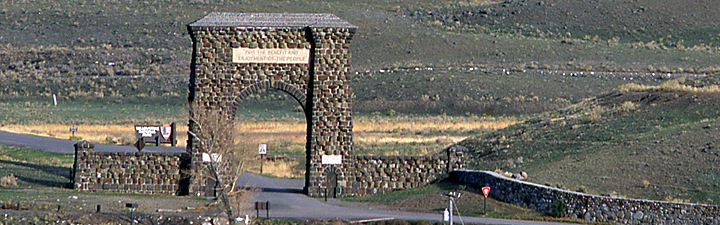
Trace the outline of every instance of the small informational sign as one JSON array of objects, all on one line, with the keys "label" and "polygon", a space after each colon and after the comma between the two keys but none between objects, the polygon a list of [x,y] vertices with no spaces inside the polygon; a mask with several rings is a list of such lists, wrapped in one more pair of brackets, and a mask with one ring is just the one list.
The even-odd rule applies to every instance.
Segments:
[{"label": "small informational sign", "polygon": [[321,160],[322,162],[320,163],[327,165],[333,165],[342,164],[342,155],[322,155]]},{"label": "small informational sign", "polygon": [[141,137],[153,137],[160,129],[160,127],[155,125],[135,125],[135,129],[137,133],[141,135]]},{"label": "small informational sign", "polygon": [[206,153],[202,153],[202,156],[203,162],[218,162],[222,161],[222,155],[217,153],[212,153],[210,154]]},{"label": "small informational sign", "polygon": [[258,150],[260,151],[258,151],[260,155],[264,155],[267,154],[267,144],[260,144]]},{"label": "small informational sign", "polygon": [[71,132],[73,137],[75,136],[75,132],[77,132],[78,128],[74,126],[72,127],[70,127],[70,132]]},{"label": "small informational sign", "polygon": [[162,125],[161,130],[161,136],[165,139],[169,139],[172,133],[171,125]]},{"label": "small informational sign", "polygon": [[486,186],[484,187],[482,187],[482,191],[485,198],[487,198],[489,194],[490,190],[490,187]]},{"label": "small informational sign", "polygon": [[177,141],[175,131],[175,123],[168,125],[135,125],[136,135],[138,139],[142,139],[146,143],[152,143],[158,146],[163,143],[167,143],[175,146]]},{"label": "small informational sign", "polygon": [[308,64],[310,56],[310,49],[271,49],[249,48],[233,48],[232,53],[233,51],[232,59],[233,63],[266,63],[289,64]]}]

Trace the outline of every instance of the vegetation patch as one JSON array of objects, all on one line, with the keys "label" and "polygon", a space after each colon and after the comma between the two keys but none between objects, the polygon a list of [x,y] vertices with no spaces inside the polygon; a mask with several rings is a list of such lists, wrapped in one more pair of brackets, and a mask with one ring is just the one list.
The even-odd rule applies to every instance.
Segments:
[{"label": "vegetation patch", "polygon": [[720,99],[713,85],[699,89],[681,85],[677,79],[656,87],[629,85],[609,93],[585,100],[562,110],[547,113],[508,128],[465,140],[461,144],[475,151],[473,169],[527,171],[531,181],[595,194],[616,195],[656,200],[683,199],[692,202],[714,204],[720,200],[713,195],[720,192],[716,184],[717,178],[714,164],[720,160],[713,135],[718,125]]}]

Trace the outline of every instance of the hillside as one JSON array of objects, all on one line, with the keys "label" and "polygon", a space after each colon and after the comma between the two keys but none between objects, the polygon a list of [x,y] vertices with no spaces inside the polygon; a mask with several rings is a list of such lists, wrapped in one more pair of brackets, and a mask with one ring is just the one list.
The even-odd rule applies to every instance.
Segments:
[{"label": "hillside", "polygon": [[717,166],[720,161],[720,140],[717,136],[720,126],[720,89],[710,81],[703,82],[702,89],[683,84],[680,80],[673,80],[659,86],[625,85],[611,92],[587,99],[561,110],[546,113],[539,117],[499,131],[460,142],[474,151],[474,169],[511,171],[515,173],[526,171],[532,181],[589,193],[626,196],[638,198],[694,202],[716,204],[720,203],[720,170]]},{"label": "hillside", "polygon": [[[213,11],[248,12],[333,13],[359,27],[351,45],[353,81],[356,88],[355,110],[361,113],[440,114],[465,115],[524,115],[558,109],[629,82],[656,84],[669,77],[716,74],[720,71],[716,22],[720,16],[705,7],[707,2],[690,2],[675,10],[660,6],[678,4],[674,1],[592,2],[561,0],[550,3],[535,0],[509,1],[462,0],[328,1],[300,0],[272,1],[224,1],[192,0],[170,1],[121,1],[77,0],[62,2],[42,0],[30,2],[7,2],[0,15],[0,98],[47,98],[54,94],[61,100],[105,99],[110,102],[126,98],[150,98],[180,106],[185,102],[191,43],[185,25]],[[601,24],[595,19],[601,13],[618,14]],[[261,106],[278,98],[259,96],[256,100]],[[677,33],[668,39],[666,26],[677,27]],[[628,13],[640,7],[644,7],[646,12]],[[659,23],[664,18],[671,18],[672,23]],[[621,32],[644,28],[643,32]],[[276,94],[286,99],[288,95]]]},{"label": "hillside", "polygon": [[698,73],[717,72],[719,29],[720,15],[714,11],[712,1],[679,2],[670,0],[608,1],[573,1],[509,0],[504,2],[476,0],[458,0],[330,1],[298,0],[262,1],[183,0],[179,1],[122,1],[76,0],[60,2],[41,0],[33,3],[9,1],[0,12],[0,77],[29,76],[64,76],[185,75],[189,69],[190,41],[185,25],[213,11],[246,12],[333,13],[358,26],[357,35],[352,39],[353,68],[359,71],[398,67],[483,65],[492,68],[539,68],[573,70]]},{"label": "hillside", "polygon": [[493,4],[442,7],[437,10],[429,9],[415,11],[416,16],[435,19],[447,26],[457,26],[469,28],[487,29],[504,33],[520,33],[531,36],[564,38],[569,37],[582,38],[586,35],[606,40],[616,37],[622,42],[655,41],[660,44],[670,47],[679,44],[690,46],[703,44],[716,46],[720,40],[720,30],[717,12],[713,6],[718,2],[707,0],[693,1],[689,2],[646,0],[620,1],[530,0],[508,0]]}]

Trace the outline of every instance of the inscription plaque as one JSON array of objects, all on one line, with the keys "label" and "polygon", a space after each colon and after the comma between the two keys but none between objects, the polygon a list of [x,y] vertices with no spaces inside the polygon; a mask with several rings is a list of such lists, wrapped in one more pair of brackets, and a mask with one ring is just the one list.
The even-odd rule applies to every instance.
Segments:
[{"label": "inscription plaque", "polygon": [[321,163],[327,165],[333,165],[342,164],[342,155],[322,155],[321,158]]},{"label": "inscription plaque", "polygon": [[233,63],[266,63],[289,64],[309,64],[310,49],[270,49],[248,48],[233,48]]}]

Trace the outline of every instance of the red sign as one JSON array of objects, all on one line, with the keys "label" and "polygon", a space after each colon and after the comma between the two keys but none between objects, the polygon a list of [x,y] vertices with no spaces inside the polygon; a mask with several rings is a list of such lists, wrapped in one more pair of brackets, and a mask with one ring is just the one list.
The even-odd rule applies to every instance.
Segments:
[{"label": "red sign", "polygon": [[482,191],[486,199],[488,196],[490,191],[490,187],[482,187]]}]

